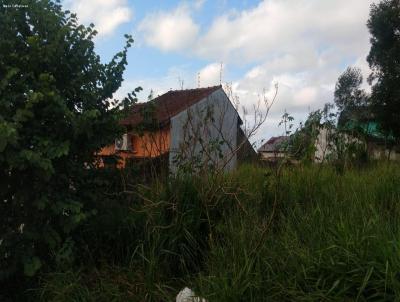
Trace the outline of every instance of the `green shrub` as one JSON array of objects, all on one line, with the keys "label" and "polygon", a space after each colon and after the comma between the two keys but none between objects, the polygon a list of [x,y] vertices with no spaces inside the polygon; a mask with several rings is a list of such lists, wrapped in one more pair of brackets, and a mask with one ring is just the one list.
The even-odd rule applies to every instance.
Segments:
[{"label": "green shrub", "polygon": [[2,36],[0,43],[0,153],[0,282],[5,282],[17,274],[21,283],[23,276],[32,277],[41,269],[48,270],[53,265],[69,264],[74,260],[76,248],[72,231],[93,214],[93,208],[87,207],[87,200],[98,197],[91,187],[96,152],[114,140],[121,130],[117,122],[121,113],[118,106],[110,107],[110,99],[121,84],[126,62],[127,50],[133,41],[130,36],[126,36],[126,45],[122,51],[116,54],[108,64],[102,64],[99,57],[94,51],[93,39],[96,34],[93,24],[87,27],[78,24],[77,16],[61,9],[60,1],[20,1],[21,8],[16,9],[6,5],[0,5],[0,25]]}]

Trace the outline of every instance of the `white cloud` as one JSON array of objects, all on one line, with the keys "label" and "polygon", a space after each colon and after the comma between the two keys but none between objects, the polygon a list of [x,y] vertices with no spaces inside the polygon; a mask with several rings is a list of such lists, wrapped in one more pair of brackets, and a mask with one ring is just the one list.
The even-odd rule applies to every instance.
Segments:
[{"label": "white cloud", "polygon": [[128,5],[126,0],[87,0],[83,1],[79,0],[65,0],[64,4],[66,8],[77,14],[79,21],[85,24],[94,23],[99,36],[111,35],[117,27],[123,23],[130,21],[133,15],[133,11]]},{"label": "white cloud", "polygon": [[274,83],[279,83],[279,90],[276,102],[270,112],[269,118],[257,137],[276,135],[282,132],[277,125],[285,109],[297,118],[297,122],[304,120],[310,111],[321,108],[325,103],[333,101],[333,92],[336,80],[348,65],[360,66],[365,78],[370,72],[365,59],[369,49],[369,35],[366,25],[369,13],[369,6],[372,0],[337,0],[333,1],[307,0],[270,0],[262,2],[254,8],[238,12],[229,12],[215,19],[211,26],[200,39],[193,50],[200,57],[212,60],[222,60],[230,65],[243,63],[257,63],[244,76],[236,80],[234,86],[243,104],[250,108],[257,100],[257,95],[265,88],[271,97]]},{"label": "white cloud", "polygon": [[304,53],[317,53],[325,49],[331,49],[342,54],[350,54],[355,51],[364,49],[368,42],[368,36],[365,25],[367,20],[371,0],[337,0],[333,1],[307,0],[270,0],[263,1],[256,7],[246,10],[229,12],[215,19],[211,26],[199,40],[194,51],[200,56],[215,60],[233,61],[237,60],[251,62],[274,58],[277,56],[290,55],[297,52]]},{"label": "white cloud", "polygon": [[210,86],[215,86],[220,84],[220,76],[222,71],[221,68],[221,63],[213,63],[206,66],[199,71],[200,81],[200,85],[201,87]]},{"label": "white cloud", "polygon": [[[242,104],[249,108],[257,101],[257,95],[265,89],[270,97],[273,92],[274,82],[280,84],[277,100],[270,113],[270,118],[258,135],[267,136],[282,133],[277,125],[281,116],[285,109],[296,117],[297,121],[304,120],[309,112],[321,108],[327,102],[332,102],[335,83],[338,77],[348,65],[360,66],[365,79],[370,72],[365,59],[369,50],[369,34],[366,25],[372,0],[265,0],[251,8],[240,11],[226,9],[226,13],[215,18],[208,27],[200,29],[192,19],[190,9],[196,9],[192,6],[181,6],[170,12],[158,12],[147,17],[142,23],[142,30],[146,35],[148,44],[166,51],[184,51],[190,55],[213,62],[223,62],[232,69],[236,66],[253,65],[242,77],[236,78],[233,84],[234,89],[239,96]],[[219,74],[220,64],[211,63],[200,70],[201,86],[214,85],[219,83]]]},{"label": "white cloud", "polygon": [[[280,119],[285,110],[295,118],[295,125],[304,120],[310,111],[322,108],[325,103],[332,101],[334,84],[338,75],[342,70],[337,69],[330,73],[322,76],[312,70],[295,72],[282,70],[269,68],[268,63],[264,63],[249,70],[245,76],[234,82],[234,90],[239,96],[241,105],[251,109],[253,105],[257,103],[258,97],[265,88],[267,97],[271,100],[275,91],[275,83],[278,83],[278,93],[274,104],[271,109],[267,120],[252,141],[256,141],[274,135],[279,135],[283,134],[283,129],[278,126]],[[253,118],[250,110],[249,121]]]},{"label": "white cloud", "polygon": [[140,24],[138,28],[142,35],[148,45],[156,47],[164,51],[172,51],[181,50],[191,46],[196,39],[199,29],[198,25],[194,23],[191,17],[189,8],[187,6],[181,5],[174,10],[169,12],[159,12],[148,14]]},{"label": "white cloud", "polygon": [[315,102],[318,94],[318,89],[315,87],[303,87],[305,88],[301,88],[294,96],[294,102],[298,105],[302,106],[306,106]]}]

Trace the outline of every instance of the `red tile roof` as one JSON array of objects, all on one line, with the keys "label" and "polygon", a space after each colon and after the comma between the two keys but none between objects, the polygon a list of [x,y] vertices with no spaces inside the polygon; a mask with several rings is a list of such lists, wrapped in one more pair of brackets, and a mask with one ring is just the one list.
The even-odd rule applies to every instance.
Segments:
[{"label": "red tile roof", "polygon": [[289,139],[287,136],[279,136],[277,137],[272,137],[258,149],[258,152],[278,152],[283,150],[284,148],[285,143],[287,143]]},{"label": "red tile roof", "polygon": [[[159,123],[168,122],[171,118],[209,95],[223,86],[220,85],[211,87],[194,89],[170,91],[158,97],[151,101],[155,109],[155,118]],[[143,120],[142,112],[150,102],[133,105],[132,112],[128,117],[121,121],[121,125],[131,126],[135,126],[141,123]]]}]

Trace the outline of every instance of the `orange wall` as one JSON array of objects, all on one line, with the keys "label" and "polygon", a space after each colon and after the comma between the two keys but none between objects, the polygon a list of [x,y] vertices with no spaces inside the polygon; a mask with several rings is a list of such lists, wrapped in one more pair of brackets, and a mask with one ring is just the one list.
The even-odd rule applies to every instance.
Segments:
[{"label": "orange wall", "polygon": [[[116,154],[121,157],[121,160],[117,167],[124,167],[125,165],[126,159],[133,158],[153,158],[161,155],[169,151],[170,145],[170,132],[169,128],[165,128],[160,130],[152,132],[146,131],[140,135],[135,133],[130,133],[132,151],[116,151],[114,144],[105,147],[97,154],[100,156],[107,156]],[[104,166],[102,162],[99,166]]]},{"label": "orange wall", "polygon": [[140,136],[136,134],[132,136],[132,144],[133,148],[132,151],[135,152],[135,157],[155,157],[165,153],[169,151],[170,147],[170,131],[168,128],[164,128],[155,132],[145,132]]}]

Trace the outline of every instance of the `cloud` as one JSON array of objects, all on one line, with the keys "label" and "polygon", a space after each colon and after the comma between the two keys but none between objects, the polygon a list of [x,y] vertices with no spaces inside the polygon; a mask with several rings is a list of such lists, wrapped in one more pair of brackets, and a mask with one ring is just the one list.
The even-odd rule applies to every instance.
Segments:
[{"label": "cloud", "polygon": [[213,63],[206,66],[199,71],[200,81],[200,85],[201,87],[210,86],[215,86],[220,84],[220,75],[222,71],[221,68],[221,64],[219,63]]},{"label": "cloud", "polygon": [[297,122],[304,121],[310,111],[322,108],[325,103],[333,101],[333,92],[336,80],[348,65],[360,66],[365,79],[370,71],[365,60],[369,49],[369,35],[366,25],[369,13],[370,0],[354,0],[350,1],[340,0],[330,1],[308,0],[270,0],[259,3],[256,7],[241,11],[232,11],[216,18],[208,29],[199,39],[192,51],[199,57],[216,61],[222,60],[230,66],[246,63],[253,65],[244,75],[234,81],[234,87],[240,98],[242,104],[249,108],[257,102],[257,97],[265,88],[270,98],[273,92],[274,83],[279,83],[279,90],[276,102],[270,112],[269,118],[256,137],[281,134],[281,130],[277,125],[285,109],[295,117]]},{"label": "cloud", "polygon": [[169,12],[157,12],[146,15],[139,25],[138,29],[147,44],[160,49],[163,51],[175,51],[184,49],[192,45],[196,40],[199,30],[199,26],[192,20],[189,7],[182,5]]},{"label": "cloud", "polygon": [[133,11],[128,5],[126,0],[87,0],[83,1],[79,0],[65,0],[64,3],[65,7],[74,13],[77,13],[79,21],[85,24],[94,23],[100,37],[112,34],[117,27],[123,23],[130,21],[133,15]]},{"label": "cloud", "polygon": [[[223,62],[232,70],[238,67],[251,66],[243,75],[233,79],[233,88],[240,98],[242,104],[249,108],[257,102],[258,96],[265,89],[270,97],[273,93],[275,83],[279,83],[279,90],[276,102],[271,111],[269,120],[261,130],[259,137],[282,133],[277,125],[285,109],[294,116],[298,122],[305,119],[309,112],[323,107],[325,103],[333,101],[333,92],[337,78],[349,65],[361,67],[365,80],[370,71],[365,59],[370,48],[368,31],[366,24],[369,14],[370,4],[375,0],[265,0],[250,8],[244,10],[226,9],[226,13],[215,17],[207,27],[200,28],[191,17],[191,11],[196,9],[192,6],[178,6],[175,10],[168,12],[160,12],[150,15],[143,21],[142,30],[147,34],[147,44],[165,51],[185,52],[190,55],[210,62],[200,70],[201,86],[214,85],[219,83],[219,64],[211,62]],[[174,26],[164,26],[165,19],[170,21]],[[184,23],[188,26],[177,26]]]},{"label": "cloud", "polygon": [[313,0],[270,0],[259,3],[256,7],[241,11],[231,11],[215,19],[209,29],[199,39],[194,50],[199,56],[215,60],[256,62],[267,58],[272,59],[283,54],[292,54],[295,50],[302,53],[332,49],[343,54],[350,54],[354,51],[361,50],[368,44],[368,36],[365,25],[367,20],[371,0],[354,0],[350,1],[344,0],[327,1]]},{"label": "cloud", "polygon": [[[283,129],[278,126],[282,114],[286,111],[290,114],[295,117],[295,126],[301,121],[304,122],[309,112],[318,109],[322,108],[325,103],[333,101],[333,94],[334,84],[341,71],[340,68],[328,71],[324,76],[320,76],[320,72],[317,68],[309,70],[300,69],[295,72],[286,70],[283,67],[282,70],[271,68],[275,64],[269,62],[256,66],[250,69],[244,76],[233,83],[234,92],[239,96],[240,104],[250,109],[248,119],[251,122],[253,115],[252,108],[264,91],[270,102],[275,92],[275,84],[278,84],[278,93],[275,102],[270,111],[266,123],[261,127],[256,136],[251,139],[254,142],[273,135],[283,135]],[[261,107],[265,113],[265,107]]]}]

